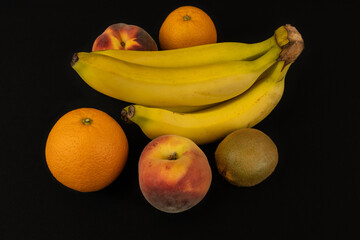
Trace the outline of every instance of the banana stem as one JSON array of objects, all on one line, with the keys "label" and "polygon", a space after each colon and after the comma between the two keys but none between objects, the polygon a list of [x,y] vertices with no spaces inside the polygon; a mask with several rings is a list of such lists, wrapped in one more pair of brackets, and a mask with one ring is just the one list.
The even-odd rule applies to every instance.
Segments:
[{"label": "banana stem", "polygon": [[287,33],[287,37],[288,43],[282,46],[281,45],[282,50],[278,59],[278,61],[283,61],[285,62],[284,66],[288,65],[289,63],[293,63],[298,57],[300,55],[304,48],[304,43],[303,39],[301,35],[296,28],[290,25],[291,24],[285,24],[287,25],[283,26]]}]

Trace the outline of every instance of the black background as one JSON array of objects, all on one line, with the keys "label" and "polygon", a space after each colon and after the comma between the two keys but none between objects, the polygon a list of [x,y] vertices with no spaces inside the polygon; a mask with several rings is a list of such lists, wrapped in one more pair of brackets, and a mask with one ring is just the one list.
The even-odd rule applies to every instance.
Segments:
[{"label": "black background", "polygon": [[[171,239],[203,239],[211,237],[229,239],[232,235],[237,239],[263,238],[278,239],[341,239],[356,232],[359,221],[357,208],[359,201],[359,126],[358,122],[360,101],[358,86],[359,79],[355,60],[358,53],[359,34],[355,24],[355,6],[344,3],[328,3],[324,5],[314,3],[239,1],[165,1],[161,2],[119,1],[108,1],[65,3],[61,1],[17,1],[2,3],[0,11],[1,36],[0,117],[0,239],[154,239],[160,237]],[[255,127],[269,135],[278,146],[280,158],[276,171],[266,180],[253,188],[239,188],[226,183],[217,172],[214,162],[214,152],[218,142],[201,146],[208,157],[213,173],[212,185],[204,200],[190,210],[176,214],[169,214],[158,211],[146,202],[140,191],[137,176],[137,164],[140,153],[149,141],[135,125],[125,125],[120,118],[120,110],[128,104],[101,94],[86,85],[70,66],[72,53],[82,51],[90,51],[93,41],[109,25],[121,22],[141,26],[158,42],[158,32],[163,21],[172,10],[182,5],[193,5],[201,8],[210,16],[216,25],[219,41],[258,42],[271,36],[276,28],[288,22],[298,29],[305,41],[305,50],[291,67],[287,76],[284,96],[274,111],[262,122]],[[129,157],[125,169],[115,182],[103,190],[92,193],[79,193],[66,188],[53,179],[46,165],[44,152],[47,135],[57,120],[68,111],[82,107],[93,107],[106,112],[119,122],[127,135],[130,147]]]}]

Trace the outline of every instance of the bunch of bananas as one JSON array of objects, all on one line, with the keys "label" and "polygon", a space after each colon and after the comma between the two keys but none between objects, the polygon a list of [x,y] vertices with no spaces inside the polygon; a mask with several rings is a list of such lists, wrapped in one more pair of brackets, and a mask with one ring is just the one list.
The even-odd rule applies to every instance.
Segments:
[{"label": "bunch of bananas", "polygon": [[295,27],[287,24],[278,28],[272,36],[264,41],[252,44],[229,42],[210,44],[173,50],[155,51],[140,51],[106,50],[87,53],[81,52],[74,54],[71,64],[73,68],[87,84],[96,90],[104,94],[133,104],[124,108],[121,113],[123,120],[136,123],[150,139],[167,134],[175,134],[190,138],[198,144],[206,144],[220,139],[236,129],[254,126],[265,118],[275,107],[281,99],[284,89],[285,76],[289,68],[303,50],[304,45],[302,37]]}]

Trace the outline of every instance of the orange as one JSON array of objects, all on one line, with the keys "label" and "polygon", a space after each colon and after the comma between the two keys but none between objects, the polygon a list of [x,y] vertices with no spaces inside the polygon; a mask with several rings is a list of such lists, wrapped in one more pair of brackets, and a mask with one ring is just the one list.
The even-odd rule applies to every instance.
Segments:
[{"label": "orange", "polygon": [[71,111],[62,116],[55,124],[48,135],[45,150],[46,161],[50,171],[55,178],[61,183],[71,189],[82,192],[90,192],[97,191],[104,188],[114,181],[122,171],[127,160],[128,152],[128,142],[125,133],[119,124],[110,116],[104,112],[93,108],[80,108]]},{"label": "orange", "polygon": [[211,18],[202,10],[196,7],[192,6],[183,6],[176,9],[169,14],[163,23],[160,29],[159,34],[159,39],[160,47],[164,50],[181,48],[194,46],[213,43],[217,43],[217,34],[215,26]]}]

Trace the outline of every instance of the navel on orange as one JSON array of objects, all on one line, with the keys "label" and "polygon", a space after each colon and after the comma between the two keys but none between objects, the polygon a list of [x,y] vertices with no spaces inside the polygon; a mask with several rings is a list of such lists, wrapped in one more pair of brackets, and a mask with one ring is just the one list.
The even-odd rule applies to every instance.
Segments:
[{"label": "navel on orange", "polygon": [[161,49],[165,50],[181,48],[194,46],[213,43],[217,43],[217,34],[215,26],[211,18],[202,10],[196,7],[192,6],[183,6],[176,9],[169,14],[163,23],[160,29],[159,34],[159,41]]},{"label": "navel on orange", "polygon": [[57,121],[51,130],[48,136],[45,149],[46,162],[52,175],[62,184],[72,189],[82,192],[90,192],[97,191],[104,188],[114,181],[122,171],[127,160],[128,152],[128,142],[125,133],[119,124],[110,116],[104,112],[93,108],[80,108],[68,112]]}]

